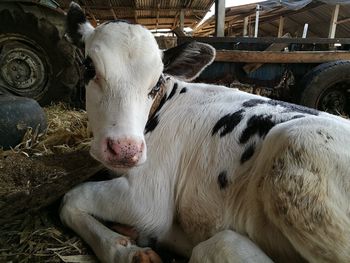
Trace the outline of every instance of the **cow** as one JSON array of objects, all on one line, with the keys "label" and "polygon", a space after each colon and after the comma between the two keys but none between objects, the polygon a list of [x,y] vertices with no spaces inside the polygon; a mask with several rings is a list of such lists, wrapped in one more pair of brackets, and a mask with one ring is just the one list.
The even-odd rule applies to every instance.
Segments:
[{"label": "cow", "polygon": [[[70,38],[76,45],[85,47],[86,108],[93,137],[90,151],[92,156],[119,176],[110,180],[97,182],[86,182],[69,191],[63,198],[60,214],[61,221],[82,237],[91,247],[101,262],[161,262],[161,258],[149,246],[158,244],[189,258],[191,263],[210,262],[350,262],[350,132],[350,123],[346,119],[312,109],[247,93],[234,88],[192,82],[215,58],[215,49],[204,43],[192,42],[163,51],[159,49],[153,34],[142,26],[118,20],[104,23],[94,28],[87,20],[79,5],[72,3],[67,16],[67,31]],[[104,221],[118,223],[116,232],[105,226]]]}]

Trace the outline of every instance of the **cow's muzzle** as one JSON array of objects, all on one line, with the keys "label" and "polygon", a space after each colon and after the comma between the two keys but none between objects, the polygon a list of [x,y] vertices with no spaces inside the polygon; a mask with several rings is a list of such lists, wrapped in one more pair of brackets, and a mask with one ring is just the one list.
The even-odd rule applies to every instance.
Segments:
[{"label": "cow's muzzle", "polygon": [[127,138],[121,139],[106,138],[103,154],[103,158],[109,166],[116,167],[131,167],[135,166],[139,164],[141,159],[142,159],[143,153],[145,146],[142,140],[139,141],[132,139]]}]

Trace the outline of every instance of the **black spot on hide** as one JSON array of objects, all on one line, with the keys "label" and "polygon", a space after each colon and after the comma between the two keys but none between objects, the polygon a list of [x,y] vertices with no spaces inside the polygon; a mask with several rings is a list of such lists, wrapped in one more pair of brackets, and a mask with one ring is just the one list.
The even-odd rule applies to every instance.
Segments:
[{"label": "black spot on hide", "polygon": [[88,84],[90,80],[94,78],[96,74],[95,68],[92,59],[89,57],[88,57],[84,60],[83,65],[84,63],[84,81],[85,85]]},{"label": "black spot on hide", "polygon": [[267,102],[261,99],[252,99],[244,102],[243,102],[242,106],[245,107],[254,107],[260,104],[263,104]]},{"label": "black spot on hide", "polygon": [[146,124],[145,129],[145,134],[154,130],[157,126],[159,122],[159,117],[158,113],[165,103],[167,99],[166,100],[166,95],[164,95],[159,104],[159,105],[153,114],[149,119]]},{"label": "black spot on hide", "polygon": [[147,121],[145,128],[145,134],[147,134],[147,133],[152,131],[156,128],[159,123],[159,121],[158,116],[155,116],[151,118]]},{"label": "black spot on hide", "polygon": [[166,99],[169,100],[175,95],[175,94],[178,87],[178,83],[175,83],[171,92],[169,95],[170,96]]},{"label": "black spot on hide", "polygon": [[243,153],[240,160],[241,164],[242,164],[250,159],[253,155],[255,151],[255,144],[252,144],[246,148]]},{"label": "black spot on hide", "polygon": [[227,172],[226,171],[222,171],[219,175],[218,177],[218,181],[219,187],[221,190],[226,188],[228,184]]},{"label": "black spot on hide", "polygon": [[233,131],[235,127],[239,124],[243,117],[244,110],[242,109],[240,110],[235,112],[231,114],[228,114],[224,116],[217,122],[213,128],[212,132],[212,136],[219,132],[220,129],[222,129],[220,135],[220,137],[222,137],[229,133]]},{"label": "black spot on hide", "polygon": [[181,89],[180,94],[185,93],[187,92],[187,88],[185,87]]},{"label": "black spot on hide", "polygon": [[240,143],[245,143],[252,137],[256,134],[257,134],[262,137],[265,137],[268,132],[269,132],[271,128],[275,126],[275,124],[272,120],[272,115],[253,115],[247,122],[247,126],[243,131],[240,137]]}]

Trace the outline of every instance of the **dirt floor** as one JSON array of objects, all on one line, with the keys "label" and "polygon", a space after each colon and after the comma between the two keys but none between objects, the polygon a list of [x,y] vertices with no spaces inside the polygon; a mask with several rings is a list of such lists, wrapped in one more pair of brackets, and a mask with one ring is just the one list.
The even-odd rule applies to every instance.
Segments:
[{"label": "dirt floor", "polygon": [[[73,170],[77,162],[86,162],[86,155],[74,154],[88,147],[90,135],[87,128],[86,112],[73,110],[62,104],[58,104],[45,109],[48,119],[48,131],[44,134],[37,134],[29,129],[21,144],[11,150],[6,151],[0,150],[0,212],[1,210],[0,220],[0,262],[97,262],[95,256],[82,240],[71,231],[63,226],[59,220],[58,211],[60,199],[56,196],[51,200],[52,192],[48,191],[44,201],[33,197],[40,197],[40,190],[47,188],[47,184],[55,181],[57,175],[65,175],[67,170]],[[47,207],[37,210],[35,205],[44,203],[51,203]],[[12,209],[7,209],[13,198]],[[74,162],[67,161],[73,156]],[[18,206],[22,206],[22,210],[16,210]],[[65,168],[61,167],[63,162]],[[15,209],[17,213],[12,213]]]}]

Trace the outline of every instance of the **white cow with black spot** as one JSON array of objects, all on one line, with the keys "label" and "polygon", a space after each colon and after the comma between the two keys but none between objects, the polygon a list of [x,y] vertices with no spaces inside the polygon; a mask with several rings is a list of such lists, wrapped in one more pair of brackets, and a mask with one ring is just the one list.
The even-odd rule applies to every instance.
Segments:
[{"label": "white cow with black spot", "polygon": [[[102,262],[160,262],[160,257],[148,247],[150,240],[190,258],[190,262],[334,262],[350,262],[350,123],[345,119],[314,110],[273,100],[220,86],[185,82],[195,78],[214,59],[215,51],[210,45],[195,42],[161,52],[151,33],[143,27],[118,21],[103,24],[94,29],[87,21],[80,7],[72,3],[68,15],[68,34],[76,44],[85,46],[86,64],[86,103],[90,126],[94,135],[90,153],[108,168],[124,175],[111,181],[91,182],[80,185],[65,195],[61,212],[61,220],[80,235],[91,247]],[[132,230],[118,224],[119,234],[102,225],[98,219],[131,226]],[[137,240],[135,244],[121,232]]]}]

